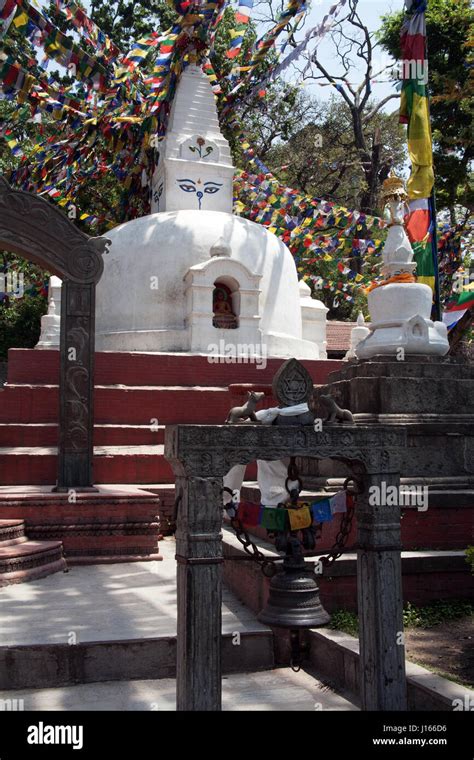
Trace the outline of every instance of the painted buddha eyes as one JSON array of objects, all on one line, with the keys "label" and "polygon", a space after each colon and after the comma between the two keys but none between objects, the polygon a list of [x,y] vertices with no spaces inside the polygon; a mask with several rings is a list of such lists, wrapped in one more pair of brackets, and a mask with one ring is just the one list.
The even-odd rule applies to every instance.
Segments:
[{"label": "painted buddha eyes", "polygon": [[178,180],[180,189],[184,191],[185,192],[196,192],[196,188],[195,183],[191,184],[192,180]]},{"label": "painted buddha eyes", "polygon": [[210,182],[212,183],[205,183],[204,186],[204,192],[210,194],[216,194],[222,185],[216,184],[218,183],[214,183]]},{"label": "painted buddha eyes", "polygon": [[214,194],[218,192],[222,186],[222,183],[218,183],[213,181],[208,181],[203,184],[201,190],[201,184],[199,181],[199,190],[197,184],[194,180],[185,178],[176,180],[181,190],[187,193],[196,193],[197,196],[199,209],[201,209],[203,194]]}]

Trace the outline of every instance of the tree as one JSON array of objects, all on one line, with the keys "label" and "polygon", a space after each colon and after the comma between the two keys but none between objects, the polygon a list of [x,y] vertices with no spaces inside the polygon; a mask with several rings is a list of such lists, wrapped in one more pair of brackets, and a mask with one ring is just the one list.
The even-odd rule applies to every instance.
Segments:
[{"label": "tree", "polygon": [[[109,36],[119,48],[125,52],[137,40],[150,34],[154,31],[167,31],[177,19],[177,14],[170,4],[163,0],[112,0],[91,0],[89,15],[101,29],[105,33]],[[54,6],[54,0],[51,0],[51,6]]]},{"label": "tree", "polygon": [[[345,102],[332,97],[327,104],[319,105],[309,123],[301,129],[284,144],[274,147],[267,159],[269,166],[279,171],[286,183],[302,190],[305,194],[326,198],[349,208],[362,209],[365,191],[365,170],[353,138],[353,125],[350,111]],[[379,183],[385,179],[391,168],[400,169],[404,162],[406,147],[402,129],[398,124],[397,116],[379,111],[373,116],[371,124],[364,126],[365,138],[370,141],[370,132],[376,129],[379,148]]]},{"label": "tree", "polygon": [[[390,146],[384,143],[381,131],[380,114],[384,106],[391,100],[398,100],[399,94],[394,92],[376,103],[372,96],[372,81],[389,68],[386,64],[378,71],[374,71],[374,52],[379,44],[364,22],[358,11],[358,0],[349,0],[349,9],[347,14],[335,22],[329,35],[334,45],[335,70],[331,73],[322,62],[318,47],[305,55],[296,67],[301,81],[323,82],[335,86],[347,112],[344,121],[350,120],[351,134],[350,142],[344,143],[344,150],[353,152],[349,166],[356,165],[360,171],[361,179],[358,197],[358,206],[361,211],[372,214],[377,213],[380,186],[398,157],[391,155]],[[363,65],[360,84],[356,85],[347,79],[356,70],[355,59]],[[289,36],[289,46],[297,47],[296,32]],[[271,17],[271,0],[267,0],[267,17]],[[340,182],[349,173],[343,170]],[[332,178],[337,181],[337,174]],[[341,171],[341,166],[335,171]]]},{"label": "tree", "polygon": [[[430,0],[426,13],[427,42],[429,71],[428,85],[431,103],[431,118],[434,149],[435,185],[438,207],[449,209],[453,227],[457,224],[455,205],[460,205],[472,211],[474,207],[474,190],[472,176],[472,162],[474,158],[474,134],[473,130],[474,88],[472,37],[474,26],[474,13],[468,0]],[[397,59],[401,57],[400,32],[404,16],[403,12],[385,15],[378,37],[384,49]]]}]

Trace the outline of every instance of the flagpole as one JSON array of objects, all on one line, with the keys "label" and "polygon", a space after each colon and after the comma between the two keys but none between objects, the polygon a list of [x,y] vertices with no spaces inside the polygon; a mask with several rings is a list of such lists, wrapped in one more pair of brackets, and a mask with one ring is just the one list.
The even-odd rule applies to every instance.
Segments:
[{"label": "flagpole", "polygon": [[432,247],[432,253],[434,272],[434,300],[432,314],[434,321],[441,321],[441,315],[440,288],[439,275],[438,252],[437,219],[436,199],[434,184],[429,201],[431,220],[432,218],[432,239],[431,243]]},{"label": "flagpole", "polygon": [[[435,321],[441,321],[441,315],[440,289],[439,274],[438,247],[437,222],[437,214],[435,184],[434,163],[433,142],[431,124],[431,98],[429,84],[429,78],[427,78],[427,89],[428,109],[429,127],[431,135],[432,158],[433,176],[433,184],[429,202],[430,213],[432,224],[432,233],[431,238],[432,254],[434,273],[434,300],[432,312],[432,316]],[[428,62],[428,35],[426,30],[425,43],[425,49],[427,72],[429,71]]]}]

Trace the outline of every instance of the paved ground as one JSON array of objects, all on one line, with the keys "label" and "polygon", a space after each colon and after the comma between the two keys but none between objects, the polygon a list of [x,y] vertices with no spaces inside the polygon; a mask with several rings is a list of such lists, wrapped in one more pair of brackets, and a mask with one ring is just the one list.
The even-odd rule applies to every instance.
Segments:
[{"label": "paved ground", "polygon": [[[175,544],[171,538],[159,543],[163,561],[74,567],[67,573],[59,573],[34,582],[0,588],[0,646],[57,643],[68,643],[73,633],[76,642],[133,639],[172,635],[176,634],[176,581]],[[2,699],[24,699],[24,710],[137,710],[175,710],[175,679],[161,679],[95,683],[56,688],[8,691],[0,694],[0,712],[3,705]],[[228,710],[353,710],[358,709],[341,696],[331,691],[306,672],[294,673],[288,668],[262,672],[230,675],[223,678],[223,709]],[[257,621],[252,613],[228,591],[224,590],[223,617],[223,633],[269,630]]]},{"label": "paved ground", "polygon": [[[70,642],[71,634],[75,634],[75,642],[133,639],[172,635],[176,635],[176,579],[175,544],[173,539],[166,539],[158,545],[163,561],[72,567],[68,573],[60,573],[32,582],[0,588],[0,646]],[[254,616],[231,592],[223,590],[223,633],[269,630],[256,620]]]},{"label": "paved ground", "polygon": [[[245,674],[230,675],[223,678],[223,709],[231,711],[276,711],[280,710],[301,711],[330,710],[343,711],[359,709],[343,697],[331,691],[310,675],[302,671],[294,673],[288,668]],[[154,711],[175,709],[175,682],[173,679],[96,683],[68,687],[4,692],[3,698],[24,699],[24,711],[47,710],[67,711],[71,710],[88,711],[110,710],[115,711]]]}]

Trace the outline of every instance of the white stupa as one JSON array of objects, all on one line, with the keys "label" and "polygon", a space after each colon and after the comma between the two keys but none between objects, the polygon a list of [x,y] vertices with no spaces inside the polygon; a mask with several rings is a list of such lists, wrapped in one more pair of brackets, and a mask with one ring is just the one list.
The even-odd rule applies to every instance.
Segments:
[{"label": "white stupa", "polygon": [[414,253],[404,228],[404,210],[408,211],[406,204],[406,192],[402,181],[394,175],[384,180],[382,196],[389,210],[389,228],[382,255],[383,259],[382,274],[386,277],[385,282],[369,293],[368,300],[371,322],[370,333],[355,346],[355,353],[359,359],[368,359],[377,355],[395,355],[401,359],[407,354],[443,356],[449,351],[449,345],[446,327],[441,321],[431,321],[432,299],[432,291],[428,285],[412,281],[397,281],[398,278],[412,279],[416,264],[413,260]]},{"label": "white stupa", "polygon": [[233,168],[228,144],[220,132],[214,96],[207,76],[196,66],[190,65],[181,76],[172,108],[167,136],[160,144],[160,159],[152,181],[152,213],[106,232],[112,243],[109,254],[104,257],[105,271],[97,287],[96,306],[96,350],[216,353],[216,346],[256,346],[256,351],[275,357],[319,358],[325,347],[325,310],[319,310],[321,324],[314,318],[303,322],[296,266],[288,248],[264,227],[233,214]]}]

